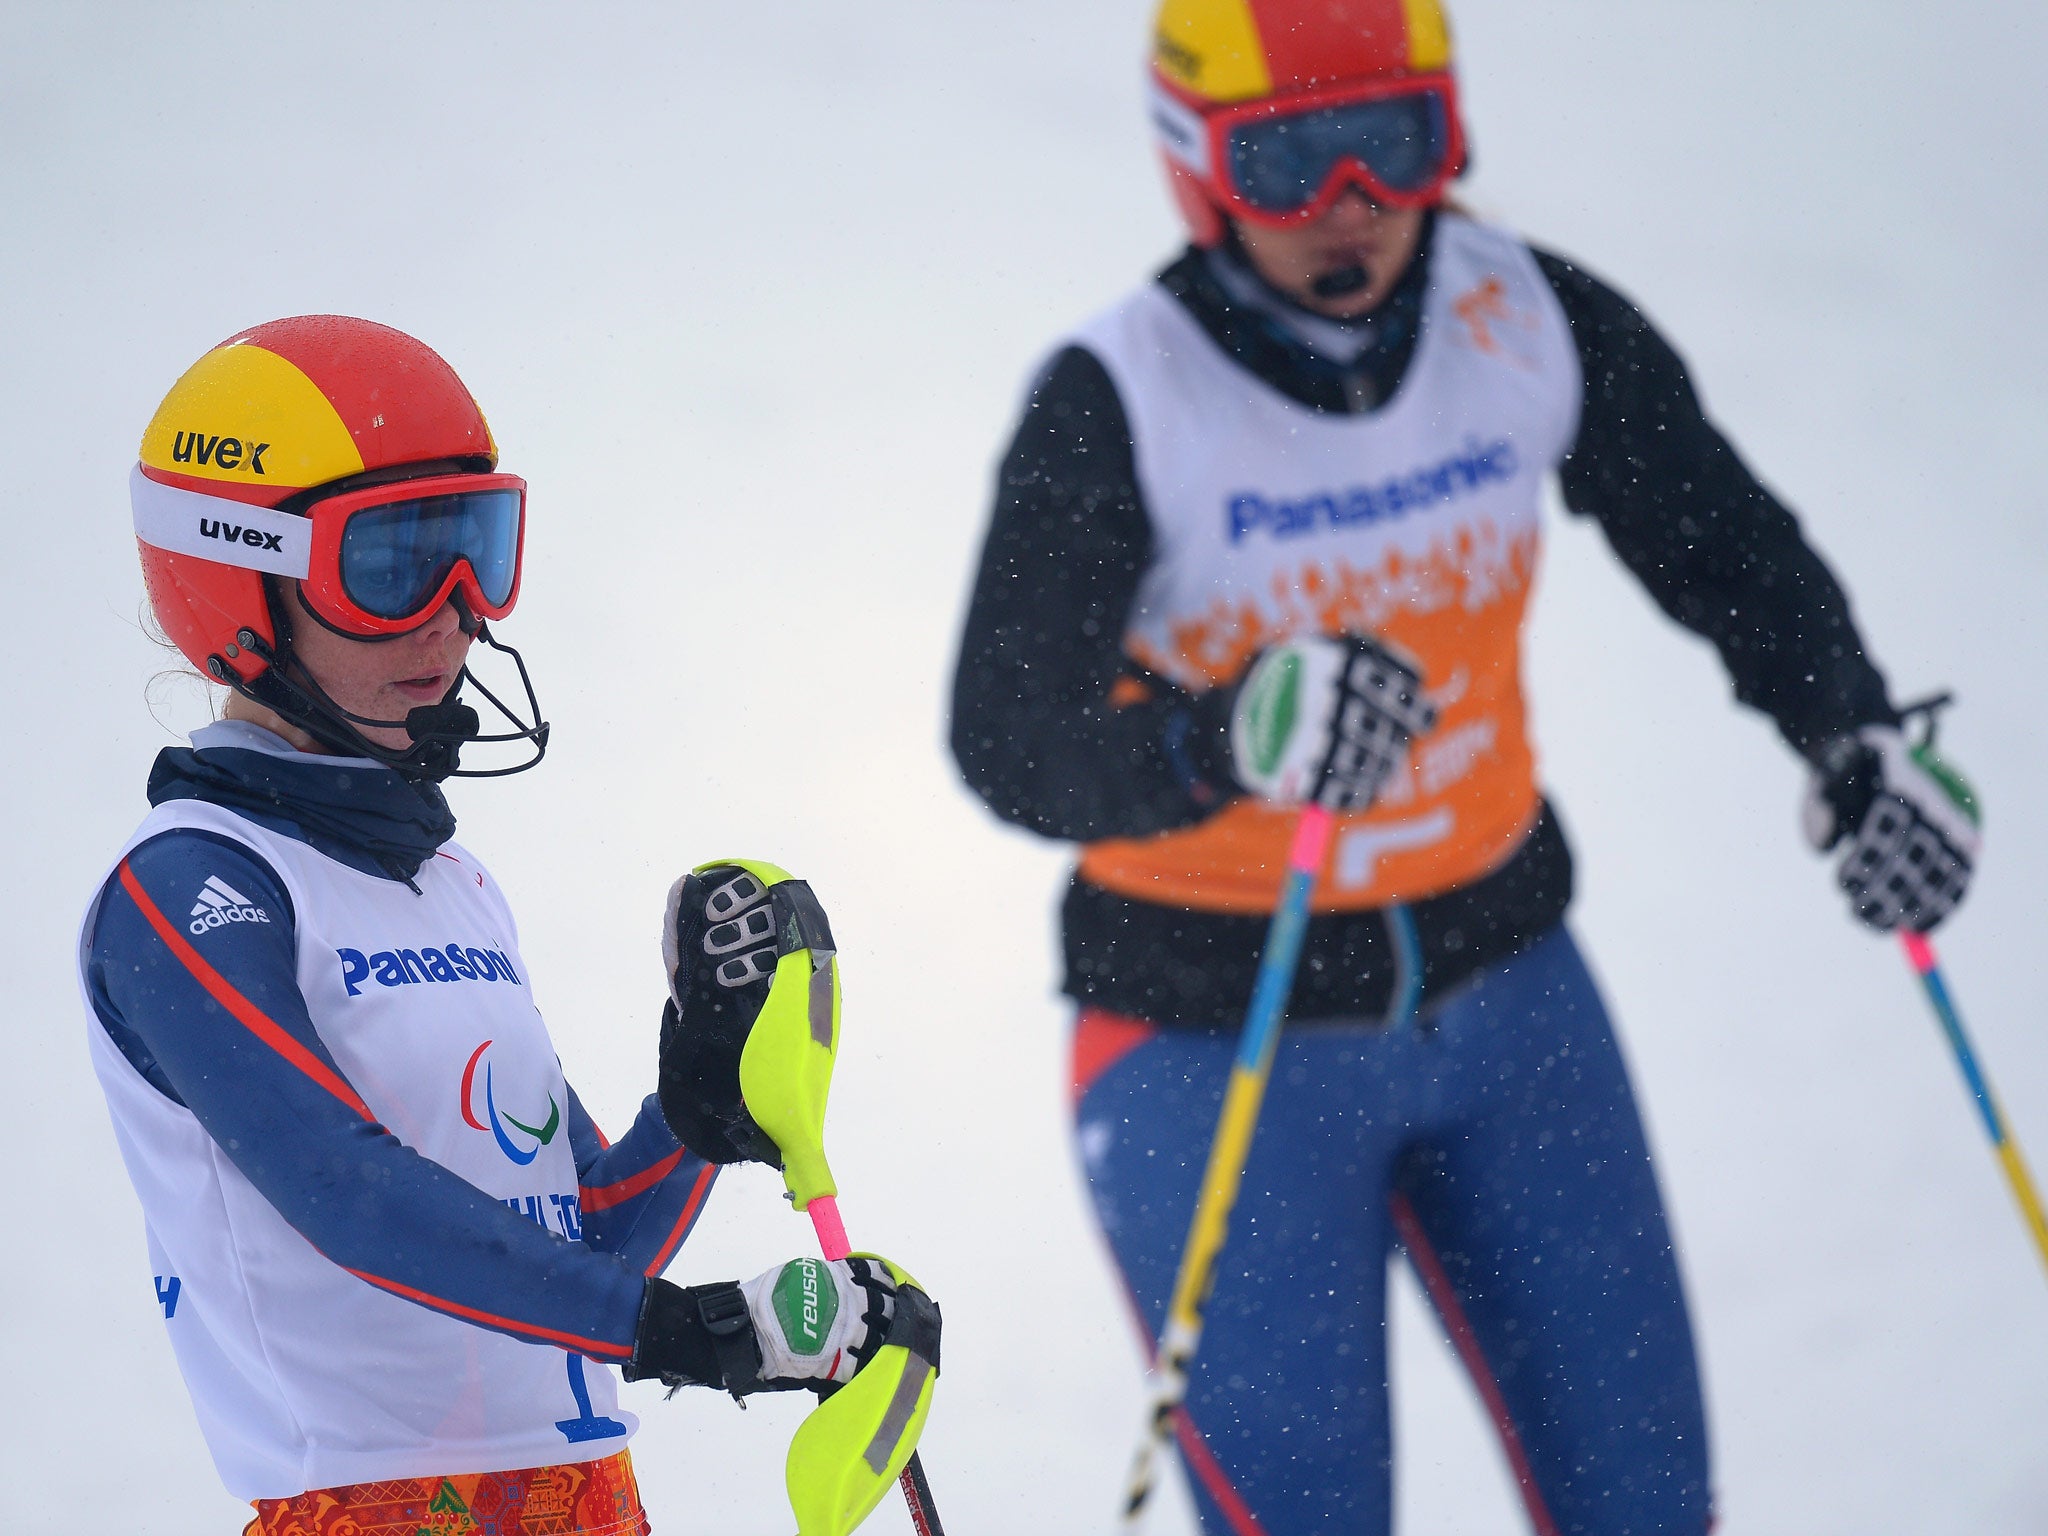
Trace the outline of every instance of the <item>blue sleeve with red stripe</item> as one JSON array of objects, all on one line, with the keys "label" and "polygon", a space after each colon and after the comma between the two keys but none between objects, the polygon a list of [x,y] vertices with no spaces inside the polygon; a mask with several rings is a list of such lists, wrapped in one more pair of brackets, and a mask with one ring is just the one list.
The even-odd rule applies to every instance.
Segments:
[{"label": "blue sleeve with red stripe", "polygon": [[617,1254],[639,1271],[653,1276],[664,1270],[697,1219],[718,1169],[682,1147],[662,1116],[657,1095],[647,1097],[633,1125],[617,1143],[608,1143],[571,1089],[568,1126],[578,1171],[580,1216],[584,1243],[605,1252]]},{"label": "blue sleeve with red stripe", "polygon": [[[452,1316],[526,1341],[564,1346],[598,1359],[623,1361],[631,1351],[645,1280],[645,1270],[547,1231],[403,1143],[372,1118],[331,1058],[312,1024],[298,987],[291,905],[275,872],[245,846],[202,832],[179,829],[138,846],[108,881],[92,936],[87,980],[96,1012],[110,1036],[151,1083],[190,1110],[249,1182],[322,1254],[373,1285]],[[209,928],[195,942],[180,919],[211,876],[275,917]]]}]

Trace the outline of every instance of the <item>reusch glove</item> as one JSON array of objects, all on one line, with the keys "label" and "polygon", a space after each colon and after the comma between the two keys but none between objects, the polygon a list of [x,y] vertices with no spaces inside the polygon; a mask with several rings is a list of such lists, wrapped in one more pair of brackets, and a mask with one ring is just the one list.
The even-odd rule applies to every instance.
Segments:
[{"label": "reusch glove", "polygon": [[1802,810],[1803,832],[1818,851],[1842,847],[1836,875],[1859,919],[1878,931],[1931,931],[1953,911],[1965,894],[1980,846],[1978,802],[1969,784],[1935,753],[1931,708],[1923,708],[1930,721],[1924,740],[1912,746],[1896,727],[1873,725],[1831,739],[1818,750]]},{"label": "reusch glove", "polygon": [[874,1255],[855,1255],[845,1260],[795,1259],[750,1280],[684,1288],[652,1278],[645,1289],[633,1354],[622,1373],[628,1381],[659,1377],[668,1386],[699,1385],[719,1387],[739,1399],[754,1392],[828,1387],[849,1382],[889,1344],[904,1344],[937,1370],[939,1318],[937,1306],[898,1269]]},{"label": "reusch glove", "polygon": [[1333,811],[1359,811],[1370,806],[1405,759],[1409,743],[1434,727],[1437,711],[1422,693],[1420,667],[1391,646],[1369,638],[1308,636],[1285,641],[1261,654],[1247,671],[1231,699],[1230,741],[1233,774],[1243,789],[1285,804],[1315,803]]},{"label": "reusch glove", "polygon": [[802,948],[830,957],[835,948],[824,911],[805,881],[784,879],[770,886],[754,873],[733,863],[701,866],[677,881],[668,894],[663,931],[663,953],[671,991],[661,1028],[658,1095],[665,1121],[684,1146],[715,1164],[755,1161],[781,1168],[782,1154],[749,1112],[741,1092],[739,1066],[748,1036],[768,997],[780,955]]},{"label": "reusch glove", "polygon": [[773,1390],[824,1382],[847,1383],[887,1339],[898,1290],[885,1271],[864,1257],[842,1260],[798,1259],[760,1275],[742,1287],[755,1327],[763,1381]]}]

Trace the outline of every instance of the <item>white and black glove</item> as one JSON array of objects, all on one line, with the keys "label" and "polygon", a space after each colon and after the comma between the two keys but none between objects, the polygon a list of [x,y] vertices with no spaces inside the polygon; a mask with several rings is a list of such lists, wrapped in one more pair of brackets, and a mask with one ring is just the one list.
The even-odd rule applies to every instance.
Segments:
[{"label": "white and black glove", "polygon": [[795,1259],[750,1280],[684,1288],[656,1279],[648,1281],[632,1358],[622,1372],[627,1380],[659,1378],[669,1385],[717,1386],[739,1398],[753,1392],[816,1388],[848,1382],[887,1343],[920,1338],[920,1351],[937,1367],[938,1309],[924,1292],[900,1281],[888,1262],[863,1254],[843,1260]]},{"label": "white and black glove", "polygon": [[1859,920],[1878,930],[1931,931],[1957,907],[1967,888],[1980,847],[1978,803],[1967,781],[1935,753],[1930,709],[1930,722],[1924,741],[1912,746],[1897,727],[1874,725],[1829,740],[1814,755],[1814,768],[1802,809],[1803,831],[1817,850],[1841,849],[1836,876]]},{"label": "white and black glove", "polygon": [[1335,812],[1368,808],[1406,758],[1408,745],[1435,726],[1436,710],[1423,694],[1420,667],[1387,643],[1362,637],[1307,636],[1288,640],[1260,654],[1231,696],[1229,734],[1233,775],[1245,790],[1283,804],[1315,803]]},{"label": "white and black glove", "polygon": [[755,1160],[780,1168],[782,1155],[747,1110],[739,1086],[740,1059],[750,1031],[768,995],[780,955],[803,946],[830,955],[834,947],[826,915],[806,882],[791,879],[767,887],[757,875],[736,865],[705,866],[677,880],[669,892],[663,927],[663,957],[672,992],[662,1020],[659,1066],[659,1099],[665,1121],[685,1147],[716,1164]]}]

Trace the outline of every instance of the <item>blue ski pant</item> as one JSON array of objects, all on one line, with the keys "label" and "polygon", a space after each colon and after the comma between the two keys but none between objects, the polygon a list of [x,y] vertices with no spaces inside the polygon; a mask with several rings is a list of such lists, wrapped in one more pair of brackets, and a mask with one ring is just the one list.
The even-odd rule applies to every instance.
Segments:
[{"label": "blue ski pant", "polygon": [[[1391,1437],[1387,1391],[1386,1300],[1390,1254],[1403,1247],[1495,1422],[1538,1536],[1701,1536],[1712,1524],[1704,1414],[1686,1304],[1645,1138],[1607,1015],[1572,938],[1561,928],[1400,1026],[1322,1020],[1283,1032],[1193,1369],[1179,1441],[1206,1533],[1380,1536],[1391,1524]],[[1082,1009],[1074,1036],[1077,1139],[1093,1204],[1151,1345],[1161,1328],[1234,1053],[1235,1039]]]}]

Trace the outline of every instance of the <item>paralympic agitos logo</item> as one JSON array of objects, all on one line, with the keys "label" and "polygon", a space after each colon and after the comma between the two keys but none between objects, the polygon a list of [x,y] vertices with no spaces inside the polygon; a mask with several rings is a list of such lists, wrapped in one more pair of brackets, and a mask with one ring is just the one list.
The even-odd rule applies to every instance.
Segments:
[{"label": "paralympic agitos logo", "polygon": [[[561,1125],[561,1108],[549,1091],[546,1120],[538,1126],[530,1125],[499,1110],[495,1103],[494,1086],[491,1064],[483,1058],[493,1042],[487,1039],[474,1050],[465,1067],[461,1082],[461,1113],[466,1124],[479,1131],[490,1130],[500,1149],[513,1163],[524,1166],[533,1163],[540,1149],[552,1143]],[[481,1063],[483,1119],[478,1117],[476,1083]],[[533,1146],[523,1148],[512,1132],[533,1140]]]}]

